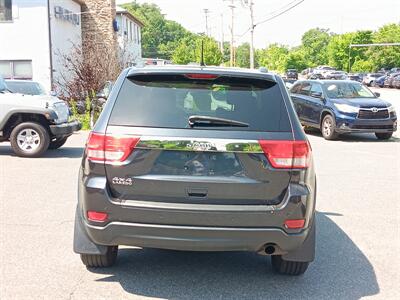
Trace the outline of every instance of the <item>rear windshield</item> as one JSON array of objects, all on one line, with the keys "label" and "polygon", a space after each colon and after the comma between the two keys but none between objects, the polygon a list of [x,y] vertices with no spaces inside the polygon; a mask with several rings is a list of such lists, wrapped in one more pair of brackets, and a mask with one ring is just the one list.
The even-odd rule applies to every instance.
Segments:
[{"label": "rear windshield", "polygon": [[[138,75],[125,80],[119,93],[110,118],[109,125],[170,128],[190,128],[188,120],[190,116],[202,116],[222,118],[247,123],[249,127],[240,127],[218,126],[218,130],[286,131],[291,131],[289,119],[282,95],[277,83],[260,79],[223,76],[209,80],[188,78],[183,75]],[[214,126],[198,127],[204,129],[216,129]]]}]

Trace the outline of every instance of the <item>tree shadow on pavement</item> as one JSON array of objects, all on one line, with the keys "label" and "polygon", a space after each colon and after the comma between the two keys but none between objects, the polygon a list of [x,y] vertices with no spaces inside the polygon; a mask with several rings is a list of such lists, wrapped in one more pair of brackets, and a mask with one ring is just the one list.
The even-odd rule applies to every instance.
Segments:
[{"label": "tree shadow on pavement", "polygon": [[101,282],[118,282],[126,292],[141,296],[171,299],[215,299],[219,298],[238,299],[305,299],[358,299],[362,297],[374,295],[380,291],[373,268],[367,258],[345,233],[329,218],[324,213],[317,213],[317,248],[316,259],[303,276],[295,277],[279,275],[273,272],[269,257],[244,252],[185,252],[149,249],[121,249],[115,266],[108,269],[90,269],[90,271],[105,276],[97,280]]},{"label": "tree shadow on pavement", "polygon": [[[48,150],[38,159],[43,158],[78,158],[82,157],[82,156],[84,149],[83,147],[71,147],[65,146],[55,150]],[[17,157],[12,150],[10,146],[1,146],[0,149],[0,156],[10,156]],[[37,159],[35,158],[28,158],[31,159]]]}]

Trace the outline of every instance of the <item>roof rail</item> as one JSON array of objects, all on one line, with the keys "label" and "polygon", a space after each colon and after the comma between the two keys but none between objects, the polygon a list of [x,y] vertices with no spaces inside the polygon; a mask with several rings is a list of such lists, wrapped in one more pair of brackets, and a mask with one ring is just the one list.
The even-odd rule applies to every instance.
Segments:
[{"label": "roof rail", "polygon": [[268,73],[268,69],[265,67],[260,67],[259,70],[259,72],[264,73]]}]

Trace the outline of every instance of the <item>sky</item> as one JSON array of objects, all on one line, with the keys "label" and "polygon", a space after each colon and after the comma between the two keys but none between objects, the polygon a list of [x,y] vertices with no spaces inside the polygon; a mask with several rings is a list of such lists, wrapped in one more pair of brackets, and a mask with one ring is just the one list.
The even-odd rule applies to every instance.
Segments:
[{"label": "sky", "polygon": [[[263,48],[272,43],[277,43],[295,47],[301,43],[301,37],[304,32],[314,27],[326,28],[335,33],[341,33],[359,30],[376,30],[383,25],[389,23],[400,23],[400,0],[305,0],[296,7],[272,20],[256,26],[254,34],[255,48]],[[206,32],[204,9],[209,9],[208,21],[210,34],[220,41],[222,36],[222,27],[225,42],[230,40],[231,10],[228,6],[232,0],[137,0],[138,3],[148,2],[157,4],[168,19],[176,21],[192,32]],[[250,26],[250,18],[249,9],[241,5],[241,0],[233,0],[235,6],[235,18],[234,27],[235,43],[239,44],[250,41],[250,35],[247,31]],[[295,4],[301,0],[254,0],[254,18],[256,23],[268,18],[285,8],[291,3]],[[132,2],[128,0],[117,0],[117,4]]]}]

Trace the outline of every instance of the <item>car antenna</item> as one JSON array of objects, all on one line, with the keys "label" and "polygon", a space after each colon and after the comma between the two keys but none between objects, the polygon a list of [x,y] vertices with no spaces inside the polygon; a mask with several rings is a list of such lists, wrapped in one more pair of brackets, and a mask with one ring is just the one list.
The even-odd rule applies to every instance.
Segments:
[{"label": "car antenna", "polygon": [[200,62],[200,66],[203,66],[201,67],[205,66],[204,59],[204,41],[202,38],[201,43],[201,53]]}]

